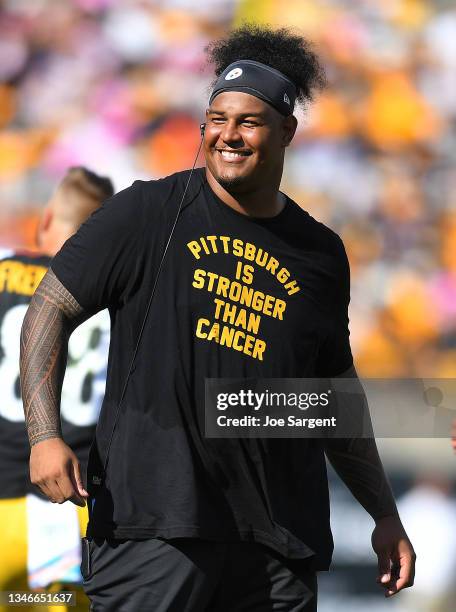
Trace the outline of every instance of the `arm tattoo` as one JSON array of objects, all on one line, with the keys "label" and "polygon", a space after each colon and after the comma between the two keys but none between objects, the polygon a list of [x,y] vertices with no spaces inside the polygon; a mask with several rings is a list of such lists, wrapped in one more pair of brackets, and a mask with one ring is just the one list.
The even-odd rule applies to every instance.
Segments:
[{"label": "arm tattoo", "polygon": [[83,319],[83,310],[74,298],[64,287],[50,269],[38,287],[29,306],[22,326],[20,342],[21,353],[20,362],[22,395],[26,424],[31,447],[38,442],[50,438],[61,437],[60,414],[60,397],[66,364],[68,341],[71,332]]},{"label": "arm tattoo", "polygon": [[[392,491],[380,459],[374,438],[334,438],[325,441],[325,452],[331,464],[357,500],[376,521],[386,516],[397,515],[397,508]],[[352,367],[340,376],[344,378],[357,378],[356,370]]]}]

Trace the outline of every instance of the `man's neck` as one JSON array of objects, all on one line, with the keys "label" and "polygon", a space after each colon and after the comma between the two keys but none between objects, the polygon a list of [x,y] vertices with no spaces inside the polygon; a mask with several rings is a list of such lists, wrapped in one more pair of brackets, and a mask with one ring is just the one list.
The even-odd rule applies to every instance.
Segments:
[{"label": "man's neck", "polygon": [[285,197],[278,189],[279,185],[269,185],[251,192],[250,193],[232,194],[219,184],[207,167],[206,170],[206,177],[209,185],[212,190],[219,199],[239,213],[254,217],[263,217],[265,218],[277,216],[284,208],[286,201]]},{"label": "man's neck", "polygon": [[66,240],[72,236],[76,232],[77,228],[64,226],[59,226],[59,228],[53,228],[41,234],[38,241],[38,246],[42,254],[50,257],[54,257]]}]

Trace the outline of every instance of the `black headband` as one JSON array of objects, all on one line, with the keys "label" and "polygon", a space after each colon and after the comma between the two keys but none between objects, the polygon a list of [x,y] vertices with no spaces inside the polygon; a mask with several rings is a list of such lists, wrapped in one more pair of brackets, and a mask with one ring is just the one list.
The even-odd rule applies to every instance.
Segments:
[{"label": "black headband", "polygon": [[251,60],[239,60],[229,65],[218,78],[213,89],[209,102],[210,105],[218,94],[227,91],[237,91],[250,94],[270,104],[280,113],[285,116],[292,114],[297,94],[296,86],[291,80],[279,71],[262,63]]}]

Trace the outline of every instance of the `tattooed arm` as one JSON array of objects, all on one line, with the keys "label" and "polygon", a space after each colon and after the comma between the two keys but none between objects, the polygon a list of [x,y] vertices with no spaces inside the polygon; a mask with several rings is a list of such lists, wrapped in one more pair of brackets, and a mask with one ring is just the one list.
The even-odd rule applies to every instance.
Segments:
[{"label": "tattooed arm", "polygon": [[[413,585],[415,560],[416,556],[400,520],[393,495],[379,456],[374,438],[337,438],[325,440],[325,452],[331,464],[355,497],[377,523],[372,536],[372,544],[378,558],[378,566],[379,574],[377,580],[385,589],[385,596],[389,597],[402,589]],[[345,378],[357,378],[356,370],[353,366],[339,377]]]},{"label": "tattooed arm", "polygon": [[32,483],[36,484],[51,501],[62,503],[68,499],[79,505],[84,505],[84,498],[87,494],[82,485],[79,463],[74,453],[64,442],[61,435],[60,414],[60,398],[66,363],[69,337],[74,329],[88,317],[79,304],[60,282],[50,269],[38,287],[32,299],[23,322],[20,341],[21,349],[20,364],[22,396],[27,430],[31,447],[30,466],[30,475]]}]

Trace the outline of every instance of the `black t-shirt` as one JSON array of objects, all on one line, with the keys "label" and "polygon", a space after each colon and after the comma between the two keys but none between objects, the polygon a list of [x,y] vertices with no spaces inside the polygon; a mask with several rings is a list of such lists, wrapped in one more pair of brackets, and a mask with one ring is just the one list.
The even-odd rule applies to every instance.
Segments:
[{"label": "black t-shirt", "polygon": [[139,181],[106,201],[64,246],[50,265],[58,278],[88,312],[109,307],[112,324],[106,393],[89,462],[88,480],[95,498],[89,529],[90,535],[134,539],[149,537],[195,537],[216,540],[249,539],[269,546],[290,558],[304,558],[315,554],[316,568],[327,569],[332,553],[326,469],[321,441],[313,439],[209,439],[204,437],[204,378],[326,377],[343,373],[352,363],[348,334],[349,269],[341,239],[288,198],[281,213],[269,219],[248,217],[231,209],[215,196],[206,180],[204,168],[194,172],[163,267],[112,442],[106,477],[101,486],[95,486],[100,464],[104,462],[117,406],[159,264],[188,176],[188,170],[156,181]]},{"label": "black t-shirt", "polygon": [[[0,386],[2,397],[0,401],[0,499],[22,497],[31,491],[39,495],[38,489],[31,484],[29,477],[29,461],[30,449],[25,425],[19,378],[19,339],[23,319],[33,294],[48,269],[51,258],[43,255],[12,251],[0,253]],[[106,311],[101,312],[78,328],[70,339],[68,355],[68,365],[62,392],[61,424],[64,440],[73,448],[84,468],[87,462],[89,450],[94,434],[105,383],[107,360],[106,354],[109,341],[109,317]]]}]

